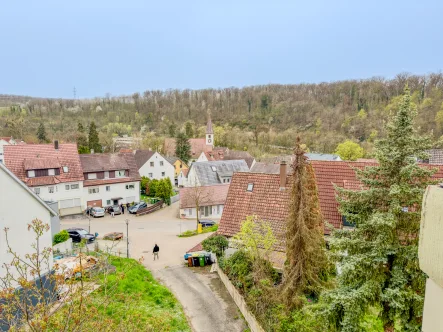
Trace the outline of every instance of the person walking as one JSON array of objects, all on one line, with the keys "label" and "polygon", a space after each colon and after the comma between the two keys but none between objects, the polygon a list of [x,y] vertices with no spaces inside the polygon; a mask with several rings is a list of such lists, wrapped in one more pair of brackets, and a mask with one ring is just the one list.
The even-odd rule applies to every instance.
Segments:
[{"label": "person walking", "polygon": [[124,204],[121,204],[122,215],[123,214],[124,214],[125,207]]},{"label": "person walking", "polygon": [[114,218],[115,216],[114,212],[114,208],[111,206],[110,210],[111,212],[111,217]]},{"label": "person walking", "polygon": [[156,243],[153,249],[154,262],[157,259],[155,258],[159,259],[159,247]]}]

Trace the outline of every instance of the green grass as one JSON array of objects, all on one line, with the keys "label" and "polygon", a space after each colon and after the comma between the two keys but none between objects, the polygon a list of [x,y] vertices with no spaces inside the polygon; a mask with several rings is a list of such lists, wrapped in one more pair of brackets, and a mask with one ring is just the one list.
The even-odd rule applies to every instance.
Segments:
[{"label": "green grass", "polygon": [[[140,263],[132,259],[114,257],[110,263],[116,267],[116,273],[108,276],[106,280],[101,281],[110,285],[117,285],[115,300],[103,310],[106,315],[114,321],[130,319],[137,316],[143,326],[147,325],[154,331],[191,331],[188,324],[181,305],[171,292],[164,286],[158,283],[153,277],[150,272],[143,267]],[[104,287],[89,295],[96,297],[99,302],[104,295]],[[130,307],[127,303],[131,303]]]},{"label": "green grass", "polygon": [[[189,237],[194,236],[199,234],[197,231],[198,230],[188,230],[177,236],[180,237]],[[218,224],[214,224],[216,225],[210,227],[206,227],[202,229],[202,233],[199,233],[201,234],[205,233],[214,232],[218,230]]]}]

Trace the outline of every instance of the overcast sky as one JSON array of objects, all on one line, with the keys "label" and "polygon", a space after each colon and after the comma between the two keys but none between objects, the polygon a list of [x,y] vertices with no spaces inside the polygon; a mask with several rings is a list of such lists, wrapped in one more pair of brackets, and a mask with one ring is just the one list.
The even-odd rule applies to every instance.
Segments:
[{"label": "overcast sky", "polygon": [[194,0],[167,1],[58,0],[0,0],[0,94],[16,94],[47,97],[72,97],[75,85],[78,97],[128,94],[149,89],[188,88],[195,89],[279,83],[324,82],[352,78],[368,78],[374,76],[392,77],[401,72],[425,74],[442,70],[443,64],[443,1],[377,0],[366,1],[324,0],[267,0],[204,1]]}]

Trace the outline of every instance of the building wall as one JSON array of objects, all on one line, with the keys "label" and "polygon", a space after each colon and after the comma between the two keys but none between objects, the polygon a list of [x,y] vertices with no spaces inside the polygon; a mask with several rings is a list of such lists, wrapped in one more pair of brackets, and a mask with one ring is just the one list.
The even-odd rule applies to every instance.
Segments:
[{"label": "building wall", "polygon": [[[129,203],[136,202],[140,201],[140,181],[134,181],[130,182],[111,184],[106,184],[97,186],[93,186],[83,187],[84,209],[86,209],[86,205],[88,201],[97,200],[102,200],[102,206],[109,206],[113,204],[111,198],[122,197],[122,200],[119,200],[119,204],[124,203]],[[99,189],[98,193],[89,193],[89,189],[95,188]],[[134,185],[134,189],[126,189],[126,185]],[[109,186],[110,191],[105,190]],[[132,196],[133,200],[129,200]]]},{"label": "building wall", "polygon": [[208,161],[207,157],[206,157],[205,153],[202,152],[196,162],[203,162]]},{"label": "building wall", "polygon": [[2,139],[0,141],[0,162],[4,163],[3,162],[4,158],[4,145],[9,145],[9,143]]},{"label": "building wall", "polygon": [[178,179],[178,186],[181,187],[185,187],[187,183],[187,179],[181,171],[180,173],[177,179]]},{"label": "building wall", "polygon": [[184,186],[189,187],[195,186],[195,185],[199,186],[201,185],[199,180],[196,174],[195,169],[196,168],[191,167],[188,173],[187,180]]},{"label": "building wall", "polygon": [[[152,155],[152,156],[139,170],[140,176],[145,176],[151,179],[157,179],[159,180],[168,177],[170,178],[172,184],[174,184],[174,174],[175,170],[173,165],[172,165],[162,156],[157,152]],[[150,162],[154,162],[154,166],[150,166]],[[160,166],[160,162],[163,162],[163,166]],[[161,175],[163,171],[166,175]]]},{"label": "building wall", "polygon": [[177,177],[178,177],[181,171],[181,170],[185,170],[189,167],[180,160],[176,160],[174,164],[175,171],[174,176]]},{"label": "building wall", "polygon": [[[85,204],[86,204],[82,198],[83,194],[83,181],[77,181],[75,182],[70,182],[55,184],[57,185],[31,187],[33,188],[30,189],[37,193],[38,188],[40,192],[38,193],[39,197],[45,201],[54,202],[58,202],[58,207],[60,215],[62,216],[81,213],[86,208]],[[60,201],[67,201],[72,200],[72,205],[63,203]],[[72,189],[72,185],[75,185],[78,184],[78,189]],[[49,188],[53,188],[54,192],[51,194]],[[67,186],[70,186],[68,191]],[[69,207],[67,208],[67,204]]]},{"label": "building wall", "polygon": [[[23,258],[27,254],[32,254],[36,252],[31,245],[36,243],[35,235],[32,231],[28,231],[27,225],[35,219],[38,219],[51,226],[51,216],[49,210],[47,209],[28,192],[16,182],[8,175],[0,170],[0,266],[0,277],[5,276],[5,270],[3,266],[4,263],[10,263],[12,259],[11,255],[6,253],[7,249],[6,238],[4,228],[8,228],[8,241],[13,251]],[[52,247],[52,237],[51,230],[47,231],[40,239],[40,247]],[[52,269],[52,257],[49,263]]]},{"label": "building wall", "polygon": [[[199,219],[205,219],[203,218],[214,219],[220,219],[222,215],[224,207],[224,205],[214,205],[210,208],[212,208],[212,214],[211,214],[207,216],[203,214],[200,211],[199,215]],[[180,217],[186,219],[196,219],[197,216],[196,212],[196,208],[194,207],[195,208],[190,208],[180,209]]]}]

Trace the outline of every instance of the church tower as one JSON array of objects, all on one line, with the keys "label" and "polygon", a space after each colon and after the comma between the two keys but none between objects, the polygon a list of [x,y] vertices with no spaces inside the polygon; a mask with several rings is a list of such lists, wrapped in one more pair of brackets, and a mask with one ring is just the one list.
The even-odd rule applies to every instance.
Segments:
[{"label": "church tower", "polygon": [[208,119],[206,131],[206,147],[208,151],[212,151],[212,150],[214,146],[214,135],[212,126],[212,122],[210,116],[211,115],[208,115]]}]

